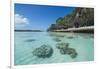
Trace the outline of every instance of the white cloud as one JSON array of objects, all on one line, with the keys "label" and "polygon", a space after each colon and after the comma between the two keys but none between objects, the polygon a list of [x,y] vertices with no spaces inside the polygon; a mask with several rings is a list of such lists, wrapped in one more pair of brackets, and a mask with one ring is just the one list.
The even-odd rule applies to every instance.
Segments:
[{"label": "white cloud", "polygon": [[29,19],[25,17],[24,16],[19,14],[15,14],[15,18],[14,23],[15,21],[15,27],[18,28],[25,27],[28,23],[29,25]]}]

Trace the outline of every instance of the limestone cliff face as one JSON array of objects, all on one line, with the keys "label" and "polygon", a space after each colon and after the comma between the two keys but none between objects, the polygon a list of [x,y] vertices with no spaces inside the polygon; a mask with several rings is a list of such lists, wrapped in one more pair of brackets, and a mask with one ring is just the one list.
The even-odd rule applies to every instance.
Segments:
[{"label": "limestone cliff face", "polygon": [[94,24],[94,9],[92,8],[82,8],[79,7],[75,8],[75,10],[70,14],[66,15],[62,17],[59,17],[56,21],[56,23],[51,25],[48,29],[48,31],[58,29],[65,29],[73,27],[78,27],[89,26],[93,26]]},{"label": "limestone cliff face", "polygon": [[77,27],[88,26],[94,25],[94,9],[92,8],[77,8],[75,9],[76,15],[73,22],[74,26],[76,27],[75,23],[76,23],[80,26]]}]

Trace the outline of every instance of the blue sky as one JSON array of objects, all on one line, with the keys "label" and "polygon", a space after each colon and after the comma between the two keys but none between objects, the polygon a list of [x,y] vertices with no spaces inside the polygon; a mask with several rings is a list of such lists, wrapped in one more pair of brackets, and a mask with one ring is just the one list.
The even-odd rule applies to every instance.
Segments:
[{"label": "blue sky", "polygon": [[73,7],[68,7],[54,6],[41,5],[27,4],[15,4],[15,29],[32,29],[45,30],[52,24],[56,23],[56,19],[60,17],[62,17],[66,15],[71,13],[75,8]]}]

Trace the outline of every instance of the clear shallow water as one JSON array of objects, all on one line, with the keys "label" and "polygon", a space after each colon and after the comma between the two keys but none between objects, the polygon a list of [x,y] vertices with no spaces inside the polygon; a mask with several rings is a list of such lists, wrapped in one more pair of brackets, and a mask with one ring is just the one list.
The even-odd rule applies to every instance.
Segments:
[{"label": "clear shallow water", "polygon": [[[15,32],[15,50],[14,59],[15,65],[25,65],[40,64],[56,63],[74,62],[87,61],[92,61],[94,58],[94,39],[93,34],[89,34],[77,33],[66,33],[68,32],[64,33],[60,32],[61,33],[56,32],[58,33],[50,32],[52,33],[48,32],[50,33],[46,32]],[[53,49],[54,50],[52,56],[48,58],[40,58],[36,56],[33,55],[32,52],[34,49],[40,47],[41,45],[45,45],[43,44],[50,45]],[[69,47],[75,49],[77,53],[78,54],[76,58],[72,59],[74,58],[72,58],[68,55],[67,54],[63,55],[60,52],[56,47],[57,42],[58,43],[69,43]],[[61,40],[62,41],[56,41],[53,39],[57,38]],[[72,38],[67,38],[69,37],[74,37]]]}]

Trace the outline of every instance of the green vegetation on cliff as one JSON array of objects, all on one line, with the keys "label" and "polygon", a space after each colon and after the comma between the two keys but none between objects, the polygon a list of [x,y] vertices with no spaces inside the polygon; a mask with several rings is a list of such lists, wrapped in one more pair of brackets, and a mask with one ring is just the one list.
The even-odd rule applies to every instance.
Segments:
[{"label": "green vegetation on cliff", "polygon": [[71,13],[62,17],[59,17],[56,21],[56,23],[51,25],[48,29],[48,31],[52,31],[58,29],[65,29],[75,27],[80,27],[89,26],[93,26],[94,24],[94,9],[92,8],[84,8],[76,7],[78,8],[74,8],[76,9]]}]

